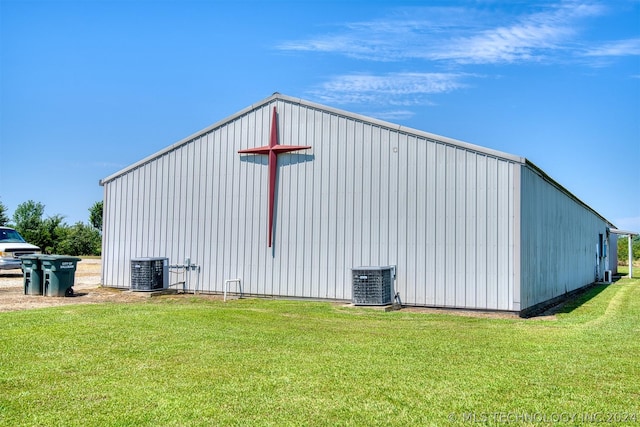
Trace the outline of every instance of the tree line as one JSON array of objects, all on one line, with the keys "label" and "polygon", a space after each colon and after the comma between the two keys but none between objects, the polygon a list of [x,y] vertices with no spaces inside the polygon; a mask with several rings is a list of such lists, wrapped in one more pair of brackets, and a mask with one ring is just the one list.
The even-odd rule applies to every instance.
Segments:
[{"label": "tree line", "polygon": [[[628,257],[628,241],[626,237],[620,237],[618,240],[618,263],[621,265],[627,265]],[[632,251],[634,262],[640,260],[640,235],[635,235],[632,239]]]},{"label": "tree line", "polygon": [[16,229],[27,242],[39,246],[43,253],[76,256],[85,255],[101,255],[102,237],[102,223],[103,201],[95,202],[88,210],[89,214],[88,223],[78,222],[72,225],[65,224],[63,216],[58,214],[45,217],[45,206],[41,203],[30,200],[18,205],[10,219],[5,205],[0,200],[0,226],[8,226]]}]

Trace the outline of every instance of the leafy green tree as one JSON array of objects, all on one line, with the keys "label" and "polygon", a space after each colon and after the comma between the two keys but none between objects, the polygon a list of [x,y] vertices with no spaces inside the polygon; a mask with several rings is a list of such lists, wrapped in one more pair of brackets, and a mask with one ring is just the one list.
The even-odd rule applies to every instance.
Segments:
[{"label": "leafy green tree", "polygon": [[40,240],[38,245],[47,253],[58,253],[58,245],[61,240],[63,240],[67,233],[68,226],[63,221],[63,217],[59,215],[54,215],[43,220],[40,229]]},{"label": "leafy green tree", "polygon": [[56,252],[60,254],[75,256],[84,255],[100,255],[101,251],[101,236],[99,231],[95,227],[78,222],[72,226],[66,228],[65,235],[58,243]]},{"label": "leafy green tree", "polygon": [[64,237],[65,233],[66,224],[63,223],[63,216],[57,215],[43,219],[44,211],[45,206],[41,203],[30,200],[19,205],[16,209],[13,216],[16,230],[24,237],[26,241],[40,247],[43,252],[48,253],[55,253],[57,249],[57,243]]},{"label": "leafy green tree", "polygon": [[102,232],[103,216],[103,200],[95,203],[89,210],[90,214],[89,219],[90,224],[95,228]]},{"label": "leafy green tree", "polygon": [[75,256],[82,255],[101,255],[102,206],[104,202],[96,202],[90,210],[90,225],[79,222],[70,227],[63,221],[64,217],[59,215],[43,218],[45,206],[40,203],[30,200],[19,205],[14,213],[13,219],[17,230],[27,241],[40,247],[43,252]]},{"label": "leafy green tree", "polygon": [[[621,265],[627,265],[628,257],[628,242],[627,237],[619,237],[618,240],[618,260]],[[635,235],[632,240],[632,252],[634,260],[636,261],[640,260],[640,235]]]},{"label": "leafy green tree", "polygon": [[29,242],[37,245],[44,249],[44,247],[40,245],[41,239],[40,234],[42,230],[43,223],[44,205],[30,200],[29,201],[19,204],[16,209],[13,216],[13,220],[16,230]]},{"label": "leafy green tree", "polygon": [[7,209],[5,205],[0,201],[0,226],[4,226],[8,225],[9,221],[9,217],[7,215]]}]

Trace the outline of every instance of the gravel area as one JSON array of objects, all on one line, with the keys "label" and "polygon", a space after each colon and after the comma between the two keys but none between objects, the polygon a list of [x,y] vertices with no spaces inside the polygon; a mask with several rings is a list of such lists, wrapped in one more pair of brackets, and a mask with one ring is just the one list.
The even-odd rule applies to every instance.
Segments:
[{"label": "gravel area", "polygon": [[101,279],[101,259],[84,259],[77,264],[73,289],[75,294],[73,297],[51,297],[32,295],[24,295],[24,286],[22,270],[0,270],[0,312],[21,310],[72,304],[89,304],[94,303],[136,301],[147,296],[141,293],[135,293],[109,288],[100,287]]}]

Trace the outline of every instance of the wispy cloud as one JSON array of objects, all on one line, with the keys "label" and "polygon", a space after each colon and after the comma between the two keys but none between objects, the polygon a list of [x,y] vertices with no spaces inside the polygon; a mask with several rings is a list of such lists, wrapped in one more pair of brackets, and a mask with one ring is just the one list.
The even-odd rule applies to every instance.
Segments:
[{"label": "wispy cloud", "polygon": [[468,86],[462,81],[468,75],[460,73],[389,73],[384,75],[364,74],[350,74],[337,76],[323,83],[317,88],[311,91],[312,96],[324,102],[340,104],[373,104],[400,105],[405,106],[429,103],[427,95],[450,92]]},{"label": "wispy cloud", "polygon": [[432,59],[445,60],[451,60],[461,63],[505,63],[548,60],[552,53],[556,51],[565,51],[569,49],[568,43],[576,33],[575,26],[580,19],[600,13],[602,8],[596,6],[565,3],[548,10],[518,18],[513,24],[484,30],[479,33],[449,41],[441,53],[434,55]]},{"label": "wispy cloud", "polygon": [[636,56],[640,55],[640,38],[629,39],[616,41],[605,43],[587,50],[584,54],[585,56],[604,57],[627,56]]},{"label": "wispy cloud", "polygon": [[602,13],[604,8],[596,5],[570,1],[533,13],[512,17],[512,23],[499,25],[492,24],[497,19],[475,9],[449,8],[423,8],[397,13],[389,19],[345,24],[338,33],[321,35],[310,39],[286,42],[279,45],[278,49],[292,51],[310,51],[341,54],[353,58],[377,61],[398,61],[412,59],[440,62],[451,62],[463,64],[476,63],[507,63],[539,60],[548,57],[552,51],[565,51],[571,48],[571,41],[581,20]]},{"label": "wispy cloud", "polygon": [[[607,13],[607,8],[589,0],[561,0],[555,4],[520,5],[501,8],[463,7],[419,7],[394,9],[383,19],[340,24],[332,31],[312,37],[280,43],[276,48],[283,51],[331,54],[370,62],[377,69],[386,71],[375,73],[351,73],[331,78],[313,89],[311,95],[321,101],[342,104],[399,105],[403,106],[432,104],[430,95],[455,91],[468,85],[464,82],[479,77],[473,73],[452,73],[422,72],[426,70],[465,70],[474,65],[489,65],[566,62],[572,59],[578,64],[589,58],[589,66],[603,66],[614,57],[636,55],[640,52],[640,39],[636,38],[603,43],[585,51],[582,31],[590,19]],[[390,72],[396,64],[402,64],[403,70],[413,69],[421,72]]]}]

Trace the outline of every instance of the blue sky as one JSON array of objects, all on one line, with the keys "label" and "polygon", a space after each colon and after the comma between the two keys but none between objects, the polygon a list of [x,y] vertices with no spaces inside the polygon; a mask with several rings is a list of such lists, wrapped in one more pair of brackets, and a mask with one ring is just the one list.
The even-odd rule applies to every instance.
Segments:
[{"label": "blue sky", "polygon": [[526,157],[618,227],[640,231],[640,0],[588,1],[303,1],[22,1],[0,0],[0,199],[11,215],[18,204],[30,199],[45,204],[45,215],[63,214],[67,223],[88,222],[88,208],[103,197],[99,180],[128,165],[277,92]]}]

